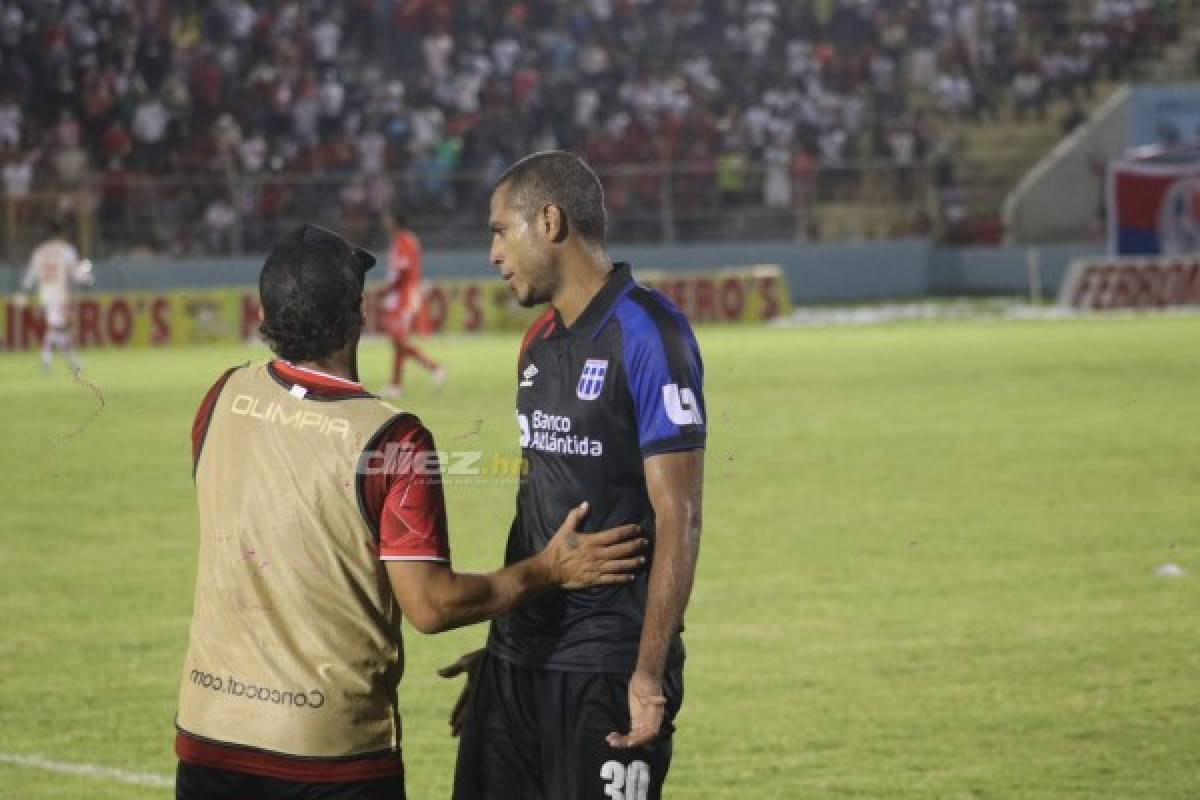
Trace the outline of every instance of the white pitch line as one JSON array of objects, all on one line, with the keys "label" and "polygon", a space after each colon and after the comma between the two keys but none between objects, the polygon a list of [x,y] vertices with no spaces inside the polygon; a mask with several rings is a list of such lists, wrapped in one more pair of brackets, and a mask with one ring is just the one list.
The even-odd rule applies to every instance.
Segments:
[{"label": "white pitch line", "polygon": [[24,755],[8,753],[0,753],[0,763],[4,763],[63,774],[77,775],[88,778],[113,781],[127,784],[169,789],[175,785],[173,779],[162,774],[133,772],[120,769],[102,767],[97,765],[55,761],[36,754]]}]

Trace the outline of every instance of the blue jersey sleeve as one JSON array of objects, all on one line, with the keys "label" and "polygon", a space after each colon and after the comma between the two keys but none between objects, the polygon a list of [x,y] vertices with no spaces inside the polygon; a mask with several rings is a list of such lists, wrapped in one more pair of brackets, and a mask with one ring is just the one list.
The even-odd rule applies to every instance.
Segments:
[{"label": "blue jersey sleeve", "polygon": [[633,405],[642,457],[675,451],[703,448],[706,436],[706,413],[703,392],[703,366],[697,342],[686,318],[661,295],[638,287],[623,300],[616,312],[621,323],[623,366]]}]

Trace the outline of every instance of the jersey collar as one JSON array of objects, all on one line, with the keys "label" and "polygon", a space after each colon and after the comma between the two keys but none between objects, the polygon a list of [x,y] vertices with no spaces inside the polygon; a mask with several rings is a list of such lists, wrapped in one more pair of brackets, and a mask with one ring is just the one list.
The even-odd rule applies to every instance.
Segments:
[{"label": "jersey collar", "polygon": [[570,327],[565,326],[557,309],[554,310],[555,330],[567,332],[577,337],[586,337],[594,335],[604,323],[617,300],[633,282],[630,264],[623,262],[619,262],[614,264],[605,283],[591,300],[577,319]]},{"label": "jersey collar", "polygon": [[367,397],[372,396],[358,383],[320,371],[294,365],[282,359],[275,359],[269,363],[268,370],[275,380],[290,391],[295,387],[303,387],[305,394],[315,398],[338,399],[352,397]]}]

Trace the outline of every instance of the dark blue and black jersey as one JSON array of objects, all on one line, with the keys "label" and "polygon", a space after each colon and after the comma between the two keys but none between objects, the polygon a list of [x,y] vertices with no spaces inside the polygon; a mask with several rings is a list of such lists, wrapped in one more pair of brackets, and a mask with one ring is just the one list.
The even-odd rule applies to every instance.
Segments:
[{"label": "dark blue and black jersey", "polygon": [[[685,317],[661,294],[635,283],[627,264],[619,264],[576,322],[568,328],[552,308],[528,332],[518,363],[517,418],[527,471],[518,492],[516,513],[507,542],[506,564],[515,563],[543,549],[571,509],[586,499],[591,507],[583,529],[591,532],[638,521],[653,544],[655,525],[643,469],[644,457],[705,446],[706,414],[702,390],[703,368],[696,340]],[[630,585],[550,593],[499,618],[492,625],[487,648],[496,655],[516,663],[551,669],[627,673],[635,666],[646,603],[648,571]],[[682,643],[676,635],[667,665],[683,661]]]}]

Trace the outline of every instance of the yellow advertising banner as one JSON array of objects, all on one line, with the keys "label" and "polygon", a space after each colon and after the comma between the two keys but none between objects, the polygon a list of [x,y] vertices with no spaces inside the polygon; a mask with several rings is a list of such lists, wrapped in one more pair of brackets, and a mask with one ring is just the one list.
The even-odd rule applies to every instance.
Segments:
[{"label": "yellow advertising banner", "polygon": [[639,282],[659,290],[679,308],[693,325],[711,323],[766,322],[789,313],[791,309],[790,294],[785,275],[778,265],[761,265],[750,267],[731,268],[691,273],[644,271],[639,269],[636,276]]},{"label": "yellow advertising banner", "polygon": [[[74,341],[81,348],[165,346],[239,341],[252,335],[258,323],[257,293],[247,289],[218,288],[214,289],[152,292],[78,293],[71,303],[70,324]],[[0,308],[0,331],[4,350],[27,350],[39,347],[47,330],[43,310],[35,303],[21,308],[10,297]]]},{"label": "yellow advertising banner", "polygon": [[[70,318],[73,337],[78,347],[154,347],[238,342],[254,336],[258,323],[258,301],[255,289],[244,287],[204,289],[183,289],[154,292],[78,293],[72,302]],[[637,271],[637,279],[668,296],[695,324],[719,322],[764,322],[790,311],[789,291],[779,266],[759,266],[690,273]],[[432,333],[469,333],[489,331],[524,331],[539,311],[518,306],[506,284],[496,280],[432,281],[427,290],[425,312]],[[0,306],[0,350],[21,351],[39,348],[46,331],[45,317],[36,303],[21,308],[9,297]],[[376,294],[368,290],[368,333],[382,333],[384,329]]]}]

